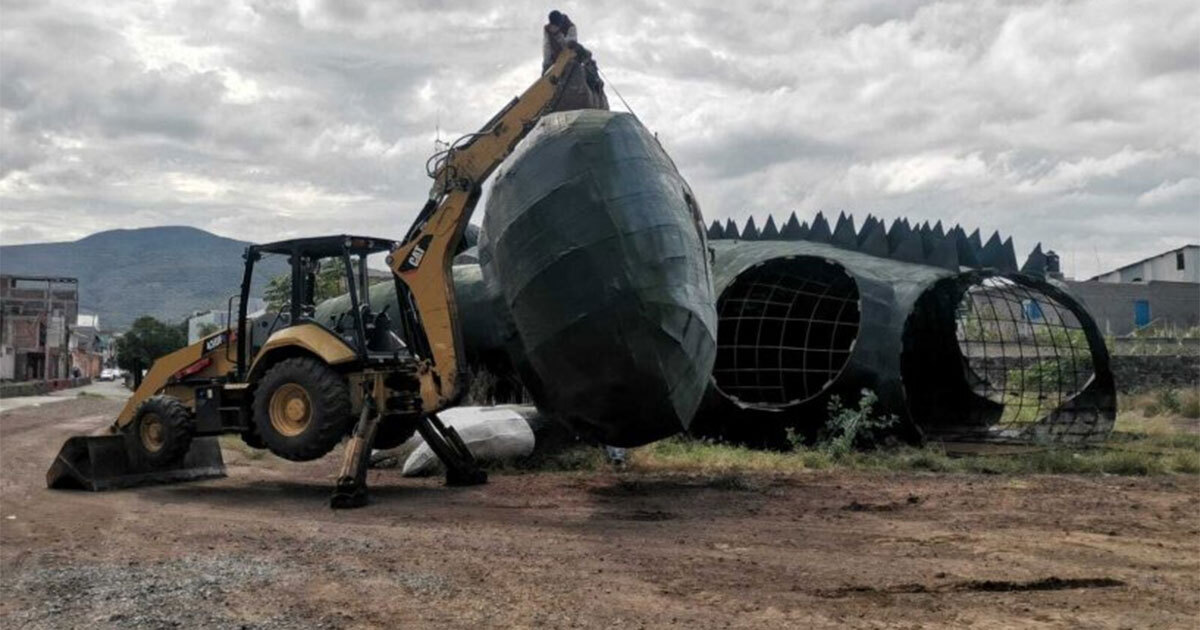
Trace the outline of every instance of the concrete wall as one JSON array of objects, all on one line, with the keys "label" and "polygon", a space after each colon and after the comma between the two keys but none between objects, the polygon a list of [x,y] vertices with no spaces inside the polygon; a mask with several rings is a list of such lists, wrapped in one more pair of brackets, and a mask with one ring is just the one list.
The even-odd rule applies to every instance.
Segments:
[{"label": "concrete wall", "polygon": [[89,352],[85,350],[75,349],[71,351],[71,361],[72,375],[74,375],[74,370],[78,369],[81,377],[90,378],[98,378],[103,368],[103,358],[101,354]]},{"label": "concrete wall", "polygon": [[1134,303],[1139,300],[1146,300],[1150,306],[1150,318],[1153,325],[1166,328],[1185,329],[1200,326],[1200,284],[1184,282],[1111,283],[1096,281],[1077,282],[1068,280],[1069,291],[1082,300],[1104,334],[1117,336],[1128,335],[1135,331],[1134,318]]},{"label": "concrete wall", "polygon": [[1125,393],[1139,392],[1163,387],[1182,388],[1200,388],[1200,356],[1114,356],[1111,363],[1115,381],[1118,391]]},{"label": "concrete wall", "polygon": [[1137,337],[1112,338],[1107,340],[1108,348],[1111,355],[1134,356],[1167,355],[1177,356],[1187,355],[1200,357],[1200,337],[1155,337],[1135,336]]},{"label": "concrete wall", "polygon": [[43,395],[62,389],[85,386],[91,383],[91,378],[65,378],[63,379],[54,379],[47,381],[32,381],[0,384],[0,398],[6,398]]},{"label": "concrete wall", "polygon": [[[1117,390],[1122,393],[1135,393],[1164,387],[1181,388],[1200,388],[1200,355],[1171,355],[1137,356],[1110,356],[1110,364]],[[1029,369],[1040,362],[1050,362],[1054,359],[1030,357],[989,357],[985,359],[975,359],[973,363],[979,373],[1005,374],[1018,369]],[[1063,372],[1063,395],[1070,395],[1082,387],[1091,376],[1091,363],[1075,364],[1062,360],[1059,364]],[[1010,384],[1010,389],[1016,388]]]},{"label": "concrete wall", "polygon": [[[1113,271],[1096,277],[1095,281],[1113,283],[1124,283],[1162,281],[1200,283],[1200,246],[1189,245],[1180,249],[1172,250],[1157,256]],[[1182,251],[1185,268],[1179,270],[1178,255]]]},{"label": "concrete wall", "polygon": [[15,376],[15,349],[10,345],[0,344],[0,381],[12,380]]}]

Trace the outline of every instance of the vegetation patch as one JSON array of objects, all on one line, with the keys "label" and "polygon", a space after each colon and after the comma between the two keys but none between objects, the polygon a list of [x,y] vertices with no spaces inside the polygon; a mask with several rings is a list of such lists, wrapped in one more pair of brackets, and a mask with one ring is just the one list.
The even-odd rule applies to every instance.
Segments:
[{"label": "vegetation patch", "polygon": [[[921,447],[887,445],[887,433],[898,422],[895,417],[874,415],[875,395],[866,389],[855,408],[847,408],[836,399],[829,403],[829,419],[814,444],[807,444],[795,434],[790,432],[791,451],[764,451],[683,436],[666,439],[631,451],[630,466],[636,470],[656,472],[676,471],[720,475],[742,472],[795,472],[833,468],[859,470],[1021,475],[1026,474],[1100,474],[1123,475],[1200,474],[1200,426],[1186,417],[1189,394],[1150,393],[1123,405],[1113,435],[1106,445],[1089,448],[1033,447],[1016,452],[983,448],[964,455],[935,442]],[[1147,404],[1176,404],[1179,414],[1145,414]]]},{"label": "vegetation patch", "polygon": [[256,449],[251,447],[244,442],[240,436],[236,435],[225,434],[218,437],[218,442],[222,450],[234,452],[249,460],[260,460],[270,454],[269,450],[263,449]]}]

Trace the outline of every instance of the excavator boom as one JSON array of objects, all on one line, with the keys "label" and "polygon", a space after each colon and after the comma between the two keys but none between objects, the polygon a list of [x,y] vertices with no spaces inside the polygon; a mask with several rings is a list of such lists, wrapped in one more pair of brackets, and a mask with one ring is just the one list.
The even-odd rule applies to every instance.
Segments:
[{"label": "excavator boom", "polygon": [[[408,296],[400,296],[412,349],[424,360],[421,375],[422,412],[433,413],[455,404],[462,392],[465,375],[461,358],[463,350],[451,275],[452,259],[481,194],[482,184],[544,115],[560,109],[576,109],[581,107],[608,108],[598,76],[586,74],[595,70],[589,51],[573,42],[561,52],[551,67],[521,95],[515,98],[476,133],[465,136],[436,158],[431,174],[434,180],[429,199],[402,242],[388,257],[388,264],[407,289]],[[582,87],[590,93],[581,101],[564,106],[564,96]]]},{"label": "excavator boom", "polygon": [[[482,191],[482,184],[545,114],[560,109],[607,106],[599,78],[586,49],[573,43],[562,50],[554,62],[521,96],[515,98],[476,133],[466,135],[431,160],[430,174],[434,181],[429,198],[403,240],[388,256],[387,262],[396,277],[401,320],[409,350],[416,359],[420,409],[417,427],[422,436],[447,467],[447,484],[483,484],[487,478],[453,428],[444,426],[435,414],[457,403],[464,389],[466,375],[461,358],[464,352],[455,299],[451,262]],[[365,477],[367,460],[382,411],[365,407],[346,449],[331,505],[336,508],[358,507],[367,504]],[[585,92],[582,103],[563,98],[574,90]]]}]

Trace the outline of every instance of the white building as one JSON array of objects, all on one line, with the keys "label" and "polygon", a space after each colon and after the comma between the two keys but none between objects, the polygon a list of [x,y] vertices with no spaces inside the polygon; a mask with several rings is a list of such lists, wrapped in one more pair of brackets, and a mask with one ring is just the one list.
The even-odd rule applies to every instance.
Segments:
[{"label": "white building", "polygon": [[1088,280],[1109,283],[1147,283],[1153,281],[1162,281],[1200,283],[1200,245],[1189,244],[1177,249],[1168,251],[1096,276]]},{"label": "white building", "polygon": [[1189,244],[1094,277],[1084,282],[1069,282],[1072,292],[1086,303],[1092,315],[1106,334],[1122,336],[1151,328],[1159,330],[1161,334],[1168,335],[1190,330],[1200,325],[1200,245]]},{"label": "white building", "polygon": [[225,329],[228,325],[226,311],[206,311],[197,313],[188,319],[187,327],[188,331],[187,342],[189,345],[194,343],[206,334],[214,330]]},{"label": "white building", "polygon": [[[208,332],[227,328],[230,324],[228,319],[229,313],[225,310],[209,310],[211,311],[197,312],[188,319],[188,345],[193,344],[201,338]],[[265,312],[266,302],[260,298],[250,298],[248,305],[248,317],[256,317]],[[232,317],[236,320],[237,315],[235,302]]]},{"label": "white building", "polygon": [[101,334],[98,315],[79,313],[76,318],[75,326],[71,327],[68,343],[71,359],[71,365],[73,375],[77,369],[80,376],[92,378],[99,377],[102,370],[110,363],[113,358],[111,343],[106,343],[106,337]]}]

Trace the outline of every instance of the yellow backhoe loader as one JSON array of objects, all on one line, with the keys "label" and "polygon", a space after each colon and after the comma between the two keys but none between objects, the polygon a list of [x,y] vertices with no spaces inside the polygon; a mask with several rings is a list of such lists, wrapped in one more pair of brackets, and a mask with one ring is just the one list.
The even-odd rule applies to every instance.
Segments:
[{"label": "yellow backhoe loader", "polygon": [[[486,478],[457,434],[438,420],[437,412],[456,404],[465,388],[462,347],[450,267],[485,180],[544,114],[552,111],[607,106],[601,83],[586,49],[572,43],[525,93],[514,99],[476,133],[467,135],[430,160],[429,175],[435,180],[427,202],[401,242],[368,237],[343,235],[296,239],[247,247],[235,324],[155,361],[106,435],[69,437],[47,474],[48,487],[95,490],[224,476],[224,466],[215,435],[238,434],[250,445],[296,461],[320,458],[349,436],[331,505],[338,509],[366,504],[365,470],[371,447],[394,447],[418,431],[447,467],[447,484],[485,483]],[[286,257],[290,268],[290,302],[280,312],[251,317],[247,312],[256,264],[265,256]],[[352,308],[332,322],[314,320],[316,273],[327,264],[342,266]],[[367,256],[384,252],[398,288],[400,336],[393,332],[387,307],[369,304]]]}]

